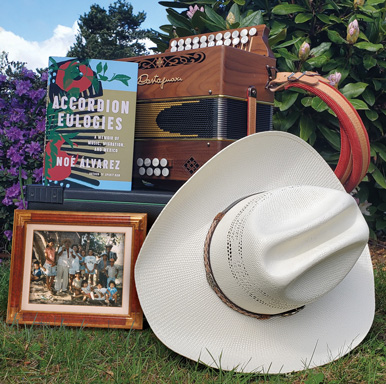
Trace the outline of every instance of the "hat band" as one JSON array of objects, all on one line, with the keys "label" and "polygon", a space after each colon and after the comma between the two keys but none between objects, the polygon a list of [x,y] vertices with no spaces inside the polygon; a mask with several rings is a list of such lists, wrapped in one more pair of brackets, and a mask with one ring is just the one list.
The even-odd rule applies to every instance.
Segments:
[{"label": "hat band", "polygon": [[212,271],[210,260],[210,250],[211,240],[214,232],[218,224],[228,211],[239,202],[245,198],[242,198],[233,203],[227,208],[223,211],[217,214],[212,223],[207,233],[204,245],[204,263],[206,274],[207,281],[210,286],[216,294],[227,306],[236,311],[244,315],[258,319],[265,320],[274,317],[284,317],[292,315],[297,313],[304,308],[304,305],[302,306],[288,311],[275,314],[264,314],[251,312],[244,309],[239,306],[229,299],[224,293],[218,285]]}]

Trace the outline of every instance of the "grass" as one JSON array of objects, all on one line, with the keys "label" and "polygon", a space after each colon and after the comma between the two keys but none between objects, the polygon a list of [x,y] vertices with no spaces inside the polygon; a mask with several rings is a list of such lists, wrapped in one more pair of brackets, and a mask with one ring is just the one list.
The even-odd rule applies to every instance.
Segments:
[{"label": "grass", "polygon": [[5,324],[5,319],[8,288],[9,264],[3,262],[0,266],[0,383],[55,383],[62,384],[83,383],[177,383],[288,383],[301,384],[342,383],[367,383],[382,384],[386,382],[386,272],[380,265],[375,269],[377,310],[373,326],[363,343],[351,353],[332,363],[316,369],[285,375],[272,375],[244,374],[213,369],[186,359],[167,349],[154,335],[148,327],[142,331],[90,329],[63,327],[11,325]]}]

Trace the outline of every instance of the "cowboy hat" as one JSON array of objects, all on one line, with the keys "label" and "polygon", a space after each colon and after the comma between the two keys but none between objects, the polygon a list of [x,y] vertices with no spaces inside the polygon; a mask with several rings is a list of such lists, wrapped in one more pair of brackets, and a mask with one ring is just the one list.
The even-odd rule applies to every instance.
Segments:
[{"label": "cowboy hat", "polygon": [[239,140],[224,149],[210,160],[180,188],[163,210],[152,227],[141,249],[135,268],[136,286],[142,308],[150,326],[158,338],[172,350],[190,359],[218,368],[245,372],[284,373],[320,366],[345,355],[360,343],[369,331],[374,315],[374,288],[372,266],[367,244],[368,229],[354,199],[348,195],[328,165],[314,149],[301,139],[288,133],[271,131],[258,133]]}]

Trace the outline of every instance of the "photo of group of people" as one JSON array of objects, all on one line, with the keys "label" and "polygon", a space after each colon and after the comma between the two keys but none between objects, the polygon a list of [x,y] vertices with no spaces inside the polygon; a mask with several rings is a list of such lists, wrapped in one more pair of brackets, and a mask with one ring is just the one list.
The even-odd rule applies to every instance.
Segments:
[{"label": "photo of group of people", "polygon": [[33,238],[32,264],[30,279],[29,302],[34,303],[49,304],[122,306],[122,294],[124,262],[123,258],[124,250],[124,234],[114,233],[93,233],[34,231]]}]

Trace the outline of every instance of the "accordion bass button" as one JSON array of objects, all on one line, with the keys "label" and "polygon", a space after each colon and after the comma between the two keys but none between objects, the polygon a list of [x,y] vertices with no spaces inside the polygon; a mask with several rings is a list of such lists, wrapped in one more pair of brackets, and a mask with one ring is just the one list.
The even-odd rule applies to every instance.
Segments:
[{"label": "accordion bass button", "polygon": [[239,31],[238,30],[234,30],[232,33],[232,37],[235,38],[237,38],[239,35]]},{"label": "accordion bass button", "polygon": [[152,176],[153,174],[153,169],[151,168],[147,168],[146,172],[147,176]]},{"label": "accordion bass button", "polygon": [[169,172],[170,173],[168,168],[164,168],[163,170],[162,168],[162,176],[166,177],[169,176]]},{"label": "accordion bass button", "polygon": [[208,37],[208,41],[211,42],[215,40],[215,35],[214,34],[210,34]]},{"label": "accordion bass button", "polygon": [[152,161],[152,165],[155,167],[157,167],[158,166],[160,162],[158,158],[154,158]]},{"label": "accordion bass button", "polygon": [[258,30],[254,27],[249,30],[249,35],[252,36],[256,35],[257,31]]},{"label": "accordion bass button", "polygon": [[222,33],[217,33],[216,36],[216,40],[218,41],[222,40],[223,36]]},{"label": "accordion bass button", "polygon": [[225,40],[230,38],[231,36],[231,32],[228,31],[224,33],[224,38]]},{"label": "accordion bass button", "polygon": [[147,167],[149,167],[151,164],[151,160],[148,158],[147,157],[144,161],[144,165]]},{"label": "accordion bass button", "polygon": [[140,167],[139,170],[140,171],[138,171],[140,176],[144,176],[146,172],[145,168],[144,167]]},{"label": "accordion bass button", "polygon": [[160,163],[161,167],[165,167],[169,164],[168,163],[167,159],[163,158],[160,160]]},{"label": "accordion bass button", "polygon": [[192,41],[192,39],[188,37],[187,39],[186,37],[185,44],[186,45],[191,45]]},{"label": "accordion bass button", "polygon": [[247,29],[243,29],[242,31],[241,29],[240,36],[243,37],[248,35],[248,30]]},{"label": "accordion bass button", "polygon": [[137,165],[140,167],[142,167],[144,162],[142,158],[138,158],[137,161]]},{"label": "accordion bass button", "polygon": [[161,175],[161,169],[159,168],[155,168],[154,171],[154,176],[158,177],[159,176]]}]

